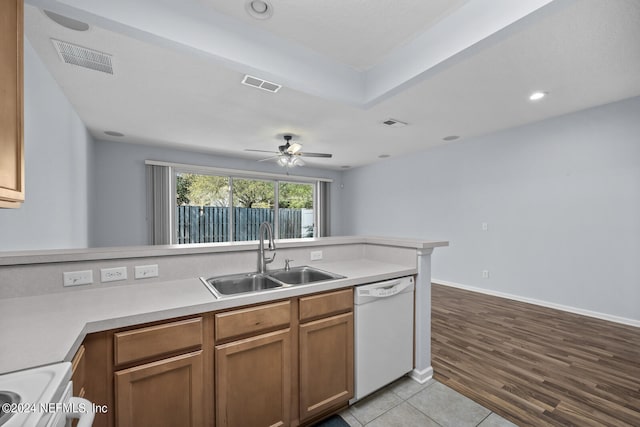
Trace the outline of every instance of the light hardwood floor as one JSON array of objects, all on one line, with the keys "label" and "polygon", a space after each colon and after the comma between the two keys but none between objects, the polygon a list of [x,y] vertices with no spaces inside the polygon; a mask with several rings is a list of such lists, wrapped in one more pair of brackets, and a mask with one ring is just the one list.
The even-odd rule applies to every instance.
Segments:
[{"label": "light hardwood floor", "polygon": [[640,426],[640,328],[628,326],[533,305],[440,285],[432,285],[432,363],[435,373],[434,378],[518,425],[545,426],[551,425],[564,426]]}]

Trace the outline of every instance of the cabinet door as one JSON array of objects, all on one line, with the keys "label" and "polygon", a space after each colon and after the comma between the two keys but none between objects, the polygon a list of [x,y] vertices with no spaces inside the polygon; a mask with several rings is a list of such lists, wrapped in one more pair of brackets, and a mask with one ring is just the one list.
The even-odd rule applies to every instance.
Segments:
[{"label": "cabinet door", "polygon": [[181,426],[188,427],[203,427],[203,366],[202,351],[191,353],[115,372],[116,416],[116,426],[121,427],[138,427],[142,426],[169,427]]},{"label": "cabinet door", "polygon": [[0,208],[19,207],[24,198],[23,120],[23,0],[2,0],[0,4],[0,95],[0,149]]},{"label": "cabinet door", "polygon": [[314,416],[334,406],[345,403],[353,397],[354,387],[354,342],[353,313],[351,312],[301,325],[299,338],[300,354],[300,419],[304,420]]},{"label": "cabinet door", "polygon": [[291,339],[290,328],[233,342],[215,347],[216,367],[216,427],[249,427],[288,426],[290,421],[291,389]]}]

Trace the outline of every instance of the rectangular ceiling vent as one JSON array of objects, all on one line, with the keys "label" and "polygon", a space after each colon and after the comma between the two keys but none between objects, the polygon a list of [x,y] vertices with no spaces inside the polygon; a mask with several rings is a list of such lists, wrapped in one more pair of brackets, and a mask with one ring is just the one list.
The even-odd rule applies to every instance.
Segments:
[{"label": "rectangular ceiling vent", "polygon": [[83,47],[66,42],[54,39],[51,39],[62,61],[66,63],[113,75],[112,55]]},{"label": "rectangular ceiling vent", "polygon": [[402,127],[407,126],[407,123],[394,119],[388,119],[383,122],[382,123],[387,126],[392,127]]},{"label": "rectangular ceiling vent", "polygon": [[244,80],[243,78],[242,84],[250,86],[267,91],[274,93],[278,92],[278,90],[283,86],[249,75],[245,75]]}]

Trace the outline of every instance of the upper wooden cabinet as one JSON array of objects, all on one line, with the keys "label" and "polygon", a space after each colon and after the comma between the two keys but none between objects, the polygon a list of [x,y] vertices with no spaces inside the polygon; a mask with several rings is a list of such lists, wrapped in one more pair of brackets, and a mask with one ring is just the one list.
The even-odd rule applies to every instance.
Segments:
[{"label": "upper wooden cabinet", "polygon": [[24,159],[23,136],[23,0],[1,0],[0,5],[0,208],[18,208],[24,200]]}]

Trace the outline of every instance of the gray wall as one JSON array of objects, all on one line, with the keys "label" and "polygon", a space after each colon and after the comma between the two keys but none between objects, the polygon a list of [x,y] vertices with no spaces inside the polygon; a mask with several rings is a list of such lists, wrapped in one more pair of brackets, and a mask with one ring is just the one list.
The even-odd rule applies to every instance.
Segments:
[{"label": "gray wall", "polygon": [[[450,247],[435,250],[433,257],[433,277],[437,279],[640,321],[640,97],[476,138],[449,144],[406,157],[392,159],[345,173],[341,197],[345,233],[416,237],[450,240]],[[482,270],[490,270],[490,279],[482,279]],[[488,223],[488,231],[482,231],[482,222]]]},{"label": "gray wall", "polygon": [[92,140],[83,123],[29,43],[25,39],[24,58],[24,115],[25,181],[26,201],[20,209],[0,209],[0,251],[86,247],[88,243],[88,189],[90,185],[89,164],[92,153]]},{"label": "gray wall", "polygon": [[[129,144],[97,140],[95,146],[94,192],[96,196],[93,204],[90,242],[92,246],[144,245],[148,243],[146,216],[146,188],[145,159],[205,166],[283,174],[285,170],[272,163],[260,163],[255,161],[231,158],[170,148]],[[341,180],[341,173],[304,167],[292,171],[290,176],[300,175]],[[340,229],[341,217],[338,212],[339,207],[335,200],[338,194],[332,187],[330,199],[332,215],[331,230]]]}]

